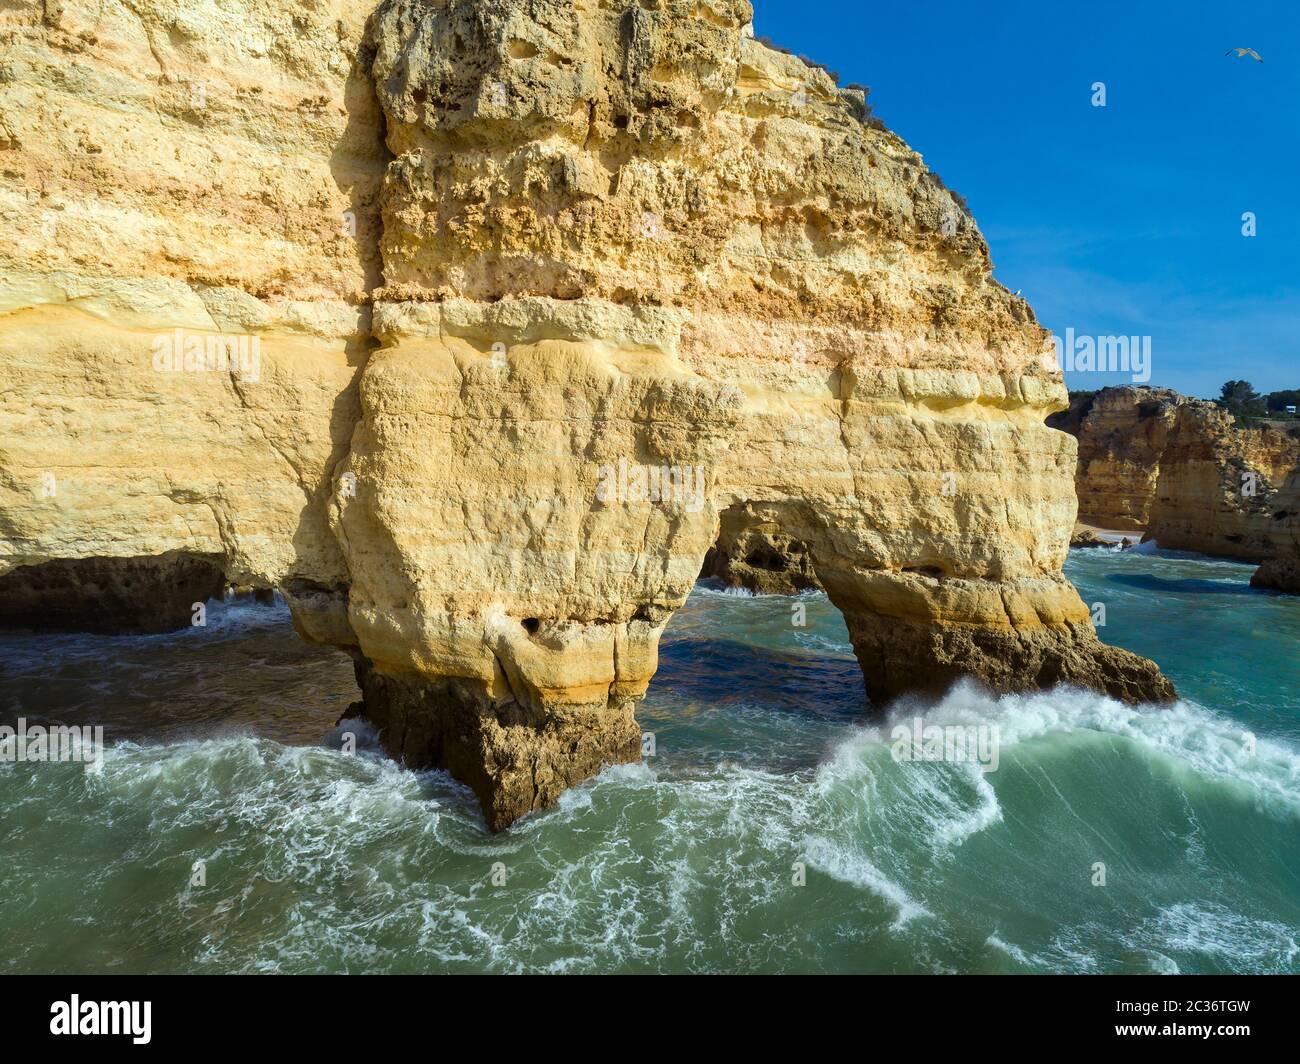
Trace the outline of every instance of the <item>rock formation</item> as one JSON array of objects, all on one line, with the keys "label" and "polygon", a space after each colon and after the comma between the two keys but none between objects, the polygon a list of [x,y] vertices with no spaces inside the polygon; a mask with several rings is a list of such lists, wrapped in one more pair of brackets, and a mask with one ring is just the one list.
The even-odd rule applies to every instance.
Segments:
[{"label": "rock formation", "polygon": [[1251,577],[1252,586],[1300,594],[1300,468],[1292,470],[1274,497],[1269,530],[1270,553]]},{"label": "rock formation", "polygon": [[1300,440],[1278,430],[1236,427],[1230,415],[1210,402],[1193,402],[1180,409],[1163,454],[1147,535],[1166,548],[1196,551],[1257,562],[1289,553],[1277,514],[1291,508],[1280,499],[1278,490],[1300,463]]},{"label": "rock formation", "polygon": [[790,594],[821,587],[807,545],[782,531],[779,513],[764,514],[762,506],[747,501],[727,508],[720,515],[720,526],[716,543],[707,553],[700,575],[720,580],[730,587],[742,587],[761,594]]},{"label": "rock formation", "polygon": [[170,631],[192,623],[194,603],[204,603],[223,592],[225,583],[220,557],[173,551],[156,557],[144,558],[90,557],[53,560],[42,564],[17,566],[0,576],[0,625],[87,631],[106,633]]},{"label": "rock formation", "polygon": [[[1114,547],[1115,543],[1109,541],[1087,527],[1077,526],[1070,540],[1070,547],[1077,549],[1108,548]],[[1127,544],[1128,540],[1122,541]]]},{"label": "rock formation", "polygon": [[633,710],[655,671],[658,639],[723,530],[741,563],[762,571],[767,547],[792,552],[844,615],[873,700],[974,676],[1003,691],[1076,683],[1132,701],[1169,699],[1174,692],[1152,663],[1098,641],[1081,599],[1060,572],[1074,515],[1074,440],[1042,424],[1067,398],[1030,308],[992,280],[987,247],[969,214],[901,140],[868,119],[863,93],[838,89],[824,72],[753,40],[746,0],[599,5],[575,0],[324,2],[136,3],[130,8],[17,1],[0,13],[0,210],[16,240],[0,249],[0,343],[16,380],[1,398],[0,520],[5,568],[82,558],[217,555],[232,582],[281,587],[303,637],[347,648],[385,747],[412,765],[441,765],[473,787],[496,830],[608,764],[640,756]]},{"label": "rock formation", "polygon": [[1143,387],[1114,387],[1091,393],[1072,394],[1069,409],[1049,416],[1046,424],[1073,434],[1079,441],[1076,487],[1079,500],[1078,520],[1082,522],[1111,530],[1143,532],[1148,527],[1162,455],[1179,406],[1188,400],[1172,390]]},{"label": "rock formation", "polygon": [[1294,574],[1300,562],[1296,517],[1300,509],[1296,480],[1300,459],[1300,439],[1278,429],[1238,427],[1228,413],[1211,402],[1194,400],[1165,389],[1122,387],[1075,395],[1068,410],[1049,417],[1047,422],[1079,437],[1079,461],[1076,477],[1080,520],[1104,528],[1139,531],[1165,548],[1190,550],[1265,564],[1252,582],[1259,586],[1296,590]]}]

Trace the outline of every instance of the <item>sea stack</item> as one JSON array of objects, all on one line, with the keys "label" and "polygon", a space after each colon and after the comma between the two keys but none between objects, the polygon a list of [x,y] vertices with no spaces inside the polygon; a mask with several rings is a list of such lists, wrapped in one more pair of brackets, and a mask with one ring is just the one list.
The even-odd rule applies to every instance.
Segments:
[{"label": "sea stack", "polygon": [[[5,445],[0,504],[4,568],[95,556],[218,555],[226,580],[282,589],[303,637],[348,649],[384,747],[413,766],[441,765],[475,789],[490,827],[499,830],[608,764],[641,756],[634,709],[655,672],[658,640],[725,526],[734,539],[797,545],[800,571],[843,612],[873,703],[971,676],[1002,692],[1075,683],[1132,702],[1170,700],[1174,690],[1152,662],[1099,642],[1084,604],[1061,571],[1075,517],[1075,439],[1043,423],[1068,397],[1032,309],[992,279],[988,248],[968,210],[908,146],[871,117],[862,93],[753,38],[745,0],[619,6],[544,0],[292,4],[267,0],[248,32],[225,33],[215,4],[189,5],[185,33],[171,33],[163,5],[143,0],[130,16],[75,2],[39,9],[14,33],[9,61],[27,64],[24,88],[0,84],[0,130],[9,129],[0,199],[13,240],[0,247],[0,341],[14,385],[0,401]],[[153,341],[176,330],[258,338],[257,377],[209,366],[157,371]],[[295,28],[294,47],[257,48],[257,23]],[[70,48],[93,77],[64,78]]]}]

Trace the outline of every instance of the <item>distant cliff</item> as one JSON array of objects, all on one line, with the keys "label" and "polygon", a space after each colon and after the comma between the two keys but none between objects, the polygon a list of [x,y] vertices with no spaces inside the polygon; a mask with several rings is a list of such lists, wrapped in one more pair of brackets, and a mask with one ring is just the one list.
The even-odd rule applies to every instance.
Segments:
[{"label": "distant cliff", "polygon": [[1097,393],[1074,393],[1068,410],[1049,416],[1046,424],[1074,435],[1079,441],[1076,487],[1079,499],[1079,520],[1104,528],[1138,532],[1147,531],[1161,462],[1179,407],[1189,400],[1172,390],[1137,387],[1106,388]]},{"label": "distant cliff", "polygon": [[1120,387],[1072,395],[1069,409],[1049,416],[1046,423],[1078,437],[1079,453],[1076,480],[1080,521],[1106,528],[1139,532],[1163,546],[1266,563],[1256,579],[1256,584],[1300,591],[1296,578],[1300,548],[1297,543],[1300,490],[1296,472],[1300,462],[1300,439],[1275,428],[1241,428],[1228,413],[1212,403],[1188,398],[1167,389]]}]

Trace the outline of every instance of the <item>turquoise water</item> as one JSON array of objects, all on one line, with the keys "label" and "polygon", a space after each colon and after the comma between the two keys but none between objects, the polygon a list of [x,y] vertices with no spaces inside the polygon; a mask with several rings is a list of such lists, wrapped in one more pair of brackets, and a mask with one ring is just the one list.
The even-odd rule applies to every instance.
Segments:
[{"label": "turquoise water", "polygon": [[[209,628],[150,638],[0,634],[0,718],[104,724],[113,747],[97,777],[74,765],[0,764],[0,971],[360,971],[1300,972],[1300,599],[1249,590],[1250,567],[1180,555],[1073,551],[1067,570],[1087,601],[1106,604],[1105,639],[1157,659],[1186,699],[1172,709],[1141,711],[1074,690],[998,699],[961,686],[939,702],[894,707],[892,719],[999,725],[998,767],[894,760],[887,722],[864,715],[862,684],[841,619],[822,595],[804,594],[807,628],[791,625],[793,600],[699,588],[665,633],[660,670],[637,719],[657,740],[653,759],[608,771],[498,837],[486,834],[471,795],[441,773],[409,773],[368,749],[351,758],[331,748],[333,722],[357,693],[346,657],[300,643],[283,607],[213,606]],[[193,862],[205,861],[206,883],[191,885]],[[1105,864],[1106,886],[1093,886],[1096,864]]]}]

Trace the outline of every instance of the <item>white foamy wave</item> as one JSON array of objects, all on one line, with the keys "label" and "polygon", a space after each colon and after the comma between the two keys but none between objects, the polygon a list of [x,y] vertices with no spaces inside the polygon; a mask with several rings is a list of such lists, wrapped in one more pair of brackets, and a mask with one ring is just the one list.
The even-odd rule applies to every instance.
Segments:
[{"label": "white foamy wave", "polygon": [[835,749],[831,757],[817,769],[812,788],[821,800],[834,804],[837,797],[847,801],[850,808],[868,815],[874,810],[899,807],[907,810],[907,829],[911,841],[920,841],[937,857],[950,856],[964,841],[1002,820],[1002,810],[993,787],[978,765],[967,763],[906,762],[893,760],[890,741],[880,728],[862,728]]},{"label": "white foamy wave", "polygon": [[892,926],[897,930],[917,917],[932,917],[933,913],[915,900],[897,883],[892,880],[864,856],[852,853],[839,843],[826,837],[814,836],[807,840],[806,852],[810,865],[838,880],[867,890],[894,906],[898,914]]},{"label": "white foamy wave", "polygon": [[997,933],[990,934],[985,941],[986,945],[1006,955],[1022,966],[1034,972],[1087,974],[1097,972],[1099,968],[1097,958],[1079,945],[1077,932],[1071,929],[1062,929],[1039,952],[1030,952],[1004,939]]},{"label": "white foamy wave", "polygon": [[1231,970],[1243,972],[1290,972],[1300,954],[1300,931],[1272,920],[1252,918],[1215,903],[1181,903],[1162,908],[1156,916],[1142,922],[1131,935],[1131,942],[1139,947],[1154,945],[1171,952],[1207,956]]},{"label": "white foamy wave", "polygon": [[986,945],[998,950],[1010,957],[1018,963],[1032,969],[1040,966],[1039,959],[1030,955],[1016,945],[1007,942],[995,933],[988,936],[986,940]]},{"label": "white foamy wave", "polygon": [[693,593],[708,598],[775,599],[773,598],[812,600],[826,600],[825,592],[817,589],[805,589],[789,595],[753,591],[741,586],[729,586],[714,578],[706,578],[696,583]]},{"label": "white foamy wave", "polygon": [[1153,555],[1160,553],[1161,549],[1157,541],[1153,539],[1136,544],[1129,548],[1125,553],[1141,555]]},{"label": "white foamy wave", "polygon": [[954,812],[935,822],[933,826],[934,836],[939,843],[946,846],[955,846],[988,827],[1002,820],[1003,814],[995,792],[985,775],[978,766],[966,765],[960,767],[968,774],[979,801],[974,807]]},{"label": "white foamy wave", "polygon": [[1127,738],[1147,752],[1178,762],[1207,779],[1239,785],[1255,797],[1300,812],[1300,750],[1281,740],[1255,736],[1232,721],[1184,700],[1167,707],[1129,705],[1095,693],[1071,688],[1017,695],[993,696],[972,683],[960,683],[934,706],[925,709],[912,702],[897,705],[890,714],[891,723],[921,716],[926,725],[997,725],[1001,750],[1048,736],[1088,730]]},{"label": "white foamy wave", "polygon": [[745,587],[724,585],[721,581],[710,579],[706,581],[699,581],[695,586],[693,593],[708,598],[754,598],[760,596]]}]

